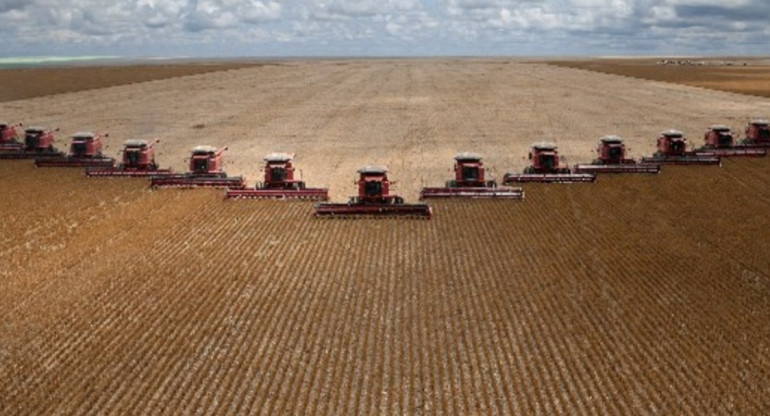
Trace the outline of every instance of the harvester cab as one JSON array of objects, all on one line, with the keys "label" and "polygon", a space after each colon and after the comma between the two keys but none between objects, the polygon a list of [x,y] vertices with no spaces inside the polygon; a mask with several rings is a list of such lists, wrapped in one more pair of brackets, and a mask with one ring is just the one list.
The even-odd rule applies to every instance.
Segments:
[{"label": "harvester cab", "polygon": [[90,132],[79,132],[72,136],[72,138],[70,149],[70,156],[78,158],[89,158],[100,157],[102,153],[103,141],[101,134]]},{"label": "harvester cab", "polygon": [[48,150],[53,150],[53,144],[55,139],[53,130],[32,126],[25,129],[25,151],[40,152]]},{"label": "harvester cab", "polygon": [[492,187],[496,186],[495,181],[485,181],[485,169],[480,155],[468,152],[458,153],[455,157],[455,180],[448,183],[448,187]]},{"label": "harvester cab", "polygon": [[0,151],[8,151],[19,152],[24,148],[23,144],[19,140],[19,136],[15,128],[21,124],[15,125],[10,125],[6,122],[0,121]]},{"label": "harvester cab", "polygon": [[126,140],[124,144],[122,161],[123,167],[131,169],[152,170],[157,169],[157,165],[155,161],[155,154],[154,145],[160,141],[156,139],[152,142],[148,142],[147,140],[134,139],[132,140]]},{"label": "harvester cab", "polygon": [[300,189],[304,188],[304,182],[294,180],[294,175],[295,169],[292,162],[294,156],[284,153],[270,153],[264,159],[265,163],[264,172],[264,188],[284,188],[282,189],[296,188]]},{"label": "harvester cab", "polygon": [[746,128],[746,137],[744,141],[745,145],[765,147],[770,147],[770,121],[763,119],[757,119],[749,122]]},{"label": "harvester cab", "polygon": [[385,203],[392,200],[396,203],[403,203],[403,199],[397,196],[390,195],[390,182],[387,176],[388,169],[384,167],[367,165],[358,170],[360,176],[357,184],[359,191],[357,197],[353,197],[353,201],[366,203],[370,202],[379,203]]},{"label": "harvester cab", "polygon": [[707,131],[704,136],[705,146],[707,148],[730,148],[734,146],[734,139],[732,131],[729,126],[721,125],[712,125]]},{"label": "harvester cab", "polygon": [[625,158],[626,150],[623,139],[617,136],[606,136],[601,138],[597,148],[598,160],[600,163],[607,164],[612,164],[633,163],[633,161]]},{"label": "harvester cab", "polygon": [[220,175],[224,172],[222,171],[223,153],[227,150],[227,146],[219,150],[215,147],[211,146],[197,146],[192,151],[190,162],[190,173],[197,175]]},{"label": "harvester cab", "polygon": [[420,199],[435,198],[501,198],[522,199],[524,195],[520,188],[513,188],[501,190],[497,189],[497,183],[493,180],[487,180],[485,176],[485,169],[480,155],[468,152],[465,152],[456,154],[454,168],[455,178],[446,182],[445,188],[437,188],[427,187],[422,189],[420,195]]},{"label": "harvester cab", "polygon": [[3,121],[0,121],[0,144],[15,142],[13,143],[18,142],[19,137],[16,129],[17,125],[11,125]]},{"label": "harvester cab", "polygon": [[561,163],[556,144],[545,142],[534,143],[530,151],[528,156],[531,161],[531,165],[525,168],[523,174],[515,173],[505,173],[503,183],[507,185],[514,183],[532,182],[555,183],[595,182],[596,176],[590,173],[572,173],[568,167],[561,167]]},{"label": "harvester cab", "polygon": [[528,156],[532,163],[528,170],[529,172],[525,171],[525,173],[569,173],[569,169],[560,167],[560,159],[556,145],[548,142],[541,142],[533,145]]},{"label": "harvester cab", "polygon": [[657,140],[657,145],[658,153],[667,156],[684,156],[686,152],[686,139],[683,133],[677,130],[667,130],[660,134]]},{"label": "harvester cab", "polygon": [[381,166],[367,165],[358,170],[359,178],[357,182],[358,190],[358,195],[350,198],[348,203],[316,203],[314,216],[326,218],[375,217],[395,217],[428,218],[432,217],[432,210],[427,204],[405,204],[402,197],[390,193],[390,186],[395,183],[390,181],[387,175],[388,169]]},{"label": "harvester cab", "polygon": [[189,172],[182,174],[165,173],[161,175],[153,175],[151,178],[151,188],[164,187],[197,188],[203,187],[216,188],[241,189],[245,188],[245,181],[243,177],[229,177],[223,170],[223,154],[229,148],[225,147],[218,149],[212,146],[197,146],[192,150],[189,162]]}]

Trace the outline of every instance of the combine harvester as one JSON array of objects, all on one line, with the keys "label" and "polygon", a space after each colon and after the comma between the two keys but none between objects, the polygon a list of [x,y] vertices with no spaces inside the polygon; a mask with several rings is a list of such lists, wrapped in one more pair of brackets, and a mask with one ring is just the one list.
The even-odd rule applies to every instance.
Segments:
[{"label": "combine harvester", "polygon": [[49,157],[36,159],[34,164],[38,167],[108,167],[113,166],[115,159],[102,156],[103,139],[103,135],[98,133],[86,132],[80,132],[72,136],[72,141],[70,147],[70,154],[66,156],[53,158]]},{"label": "combine harvester", "polygon": [[498,198],[521,199],[525,196],[521,188],[497,189],[497,183],[493,180],[485,180],[485,169],[481,160],[481,156],[474,153],[460,153],[455,156],[456,162],[454,166],[455,175],[455,179],[447,181],[446,186],[442,188],[434,187],[435,188],[427,187],[422,189],[420,195],[420,200],[431,198]]},{"label": "combine harvester", "polygon": [[257,183],[254,189],[227,189],[225,198],[232,199],[300,199],[324,201],[328,200],[328,188],[307,188],[305,182],[294,179],[293,155],[282,153],[273,153],[265,156],[264,183]]},{"label": "combine harvester", "polygon": [[686,139],[683,133],[677,130],[668,130],[661,133],[657,140],[657,152],[651,157],[646,157],[642,158],[642,163],[676,164],[679,165],[720,165],[721,161],[719,157],[709,156],[700,156],[693,152],[686,151]]},{"label": "combine harvester", "polygon": [[245,186],[244,178],[240,176],[236,177],[228,177],[223,170],[223,154],[228,148],[218,149],[212,146],[197,146],[192,150],[192,154],[189,163],[189,172],[182,174],[170,174],[155,176],[151,176],[151,184],[152,188],[163,187],[196,188],[201,187],[243,189]]},{"label": "combine harvester", "polygon": [[591,183],[596,181],[596,175],[589,173],[572,173],[568,167],[561,167],[558,153],[557,146],[551,143],[543,142],[534,144],[529,153],[529,158],[532,162],[531,166],[525,168],[523,174],[515,173],[506,173],[502,182],[506,185],[517,183],[539,182],[542,183]]},{"label": "combine harvester", "polygon": [[65,155],[53,146],[55,139],[54,133],[59,129],[53,130],[41,127],[32,126],[25,129],[24,142],[21,147],[11,145],[0,152],[0,159],[30,159],[53,158],[61,158]]},{"label": "combine harvester", "polygon": [[376,218],[399,217],[430,219],[432,215],[432,209],[426,204],[406,204],[400,196],[391,194],[389,189],[391,184],[387,176],[388,168],[376,166],[365,166],[358,170],[360,177],[358,183],[358,196],[350,197],[349,203],[332,203],[322,202],[316,203],[314,215],[318,218]]},{"label": "combine harvester", "polygon": [[630,158],[626,158],[626,148],[622,138],[610,135],[601,138],[598,145],[597,150],[598,158],[593,160],[591,164],[581,164],[573,166],[575,173],[589,173],[593,174],[606,173],[641,173],[656,174],[660,172],[660,164],[639,163],[635,160]]},{"label": "combine harvester", "polygon": [[16,128],[21,126],[23,124],[20,123],[13,125],[0,121],[0,152],[15,152],[17,153],[23,151],[24,147],[24,143],[20,141],[20,138]]},{"label": "combine harvester", "polygon": [[766,156],[766,150],[742,145],[736,145],[731,129],[727,126],[721,125],[712,125],[706,132],[704,136],[705,145],[695,151],[696,155],[702,157],[734,157],[738,156],[747,157],[761,157]]},{"label": "combine harvester", "polygon": [[125,140],[122,152],[122,162],[117,165],[104,168],[90,168],[86,170],[87,177],[144,177],[170,175],[174,173],[169,169],[159,169],[155,159],[155,152],[154,145],[161,141],[157,139],[151,142],[144,140]]},{"label": "combine harvester", "polygon": [[765,148],[770,147],[770,121],[763,119],[756,119],[749,122],[745,129],[746,137],[742,142],[742,146],[753,148]]}]

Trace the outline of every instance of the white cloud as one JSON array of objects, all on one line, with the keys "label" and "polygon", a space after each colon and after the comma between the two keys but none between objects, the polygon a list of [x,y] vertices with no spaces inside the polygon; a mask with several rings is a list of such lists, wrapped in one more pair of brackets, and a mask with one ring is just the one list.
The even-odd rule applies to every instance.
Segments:
[{"label": "white cloud", "polygon": [[[36,50],[102,48],[100,52],[133,50],[139,53],[145,48],[168,51],[182,50],[205,54],[258,54],[265,50],[286,53],[396,53],[485,53],[603,53],[605,48],[649,52],[681,47],[683,53],[717,51],[735,41],[732,49],[739,54],[743,45],[755,54],[768,53],[766,16],[770,15],[770,2],[763,0],[320,0],[0,0],[0,15],[5,23],[0,29],[4,37],[5,54],[32,53]],[[576,50],[574,45],[586,45],[584,50]],[[194,45],[214,45],[209,49]]]}]

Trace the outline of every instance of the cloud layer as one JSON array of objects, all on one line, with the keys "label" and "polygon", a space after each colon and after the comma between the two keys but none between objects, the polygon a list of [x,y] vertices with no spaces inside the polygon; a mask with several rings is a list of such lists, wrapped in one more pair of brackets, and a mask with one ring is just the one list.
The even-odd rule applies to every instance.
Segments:
[{"label": "cloud layer", "polygon": [[431,55],[658,54],[768,54],[770,2],[759,0],[324,0],[121,0],[0,0],[0,31],[4,40],[4,55],[84,54],[147,55]]}]

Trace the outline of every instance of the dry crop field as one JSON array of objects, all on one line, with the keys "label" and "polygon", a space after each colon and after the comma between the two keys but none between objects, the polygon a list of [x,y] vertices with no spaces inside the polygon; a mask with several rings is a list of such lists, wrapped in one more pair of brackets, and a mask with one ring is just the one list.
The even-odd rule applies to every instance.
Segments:
[{"label": "dry crop field", "polygon": [[[626,58],[624,59],[586,59],[567,61],[553,61],[552,64],[564,67],[589,70],[650,80],[661,81],[731,92],[735,92],[765,97],[770,97],[770,60],[762,58]],[[667,61],[665,65],[660,65],[662,61]]]},{"label": "dry crop field", "polygon": [[241,62],[220,62],[216,63],[203,62],[199,63],[179,63],[133,64],[102,66],[57,66],[38,68],[10,69],[0,69],[0,101],[12,101],[49,95],[66,93],[131,84],[240,68],[260,66],[266,63],[261,64]]},{"label": "dry crop field", "polygon": [[[770,223],[768,219],[770,159],[726,160],[722,167],[667,167],[658,175],[602,176],[596,184],[527,185],[525,201],[485,200],[437,201],[433,220],[316,220],[310,203],[291,201],[225,201],[217,190],[150,190],[143,179],[92,179],[73,169],[37,169],[28,161],[1,161],[3,222],[0,251],[0,414],[27,415],[54,414],[310,414],[563,415],[666,414],[764,415],[770,412]],[[200,138],[232,143],[232,173],[257,172],[254,160],[277,143],[296,151],[309,184],[331,184],[337,199],[352,191],[352,173],[361,161],[389,162],[407,198],[413,198],[424,177],[429,184],[446,179],[455,149],[484,152],[493,171],[525,162],[507,152],[526,150],[530,131],[544,122],[555,131],[576,131],[581,135],[553,137],[571,154],[588,159],[597,133],[611,127],[654,133],[669,121],[692,127],[736,117],[735,112],[770,110],[766,102],[757,98],[536,64],[430,60],[412,61],[292,63],[211,73],[0,104],[3,115],[71,126],[105,120],[115,144],[135,131],[128,125],[149,106],[168,133],[161,162],[179,157]],[[704,96],[720,100],[693,100],[690,108],[657,108],[655,103]],[[629,95],[595,94],[590,82],[625,88]],[[97,97],[110,103],[115,115],[90,104]],[[606,118],[611,109],[633,125],[628,127]],[[207,126],[192,130],[194,118]]]}]

